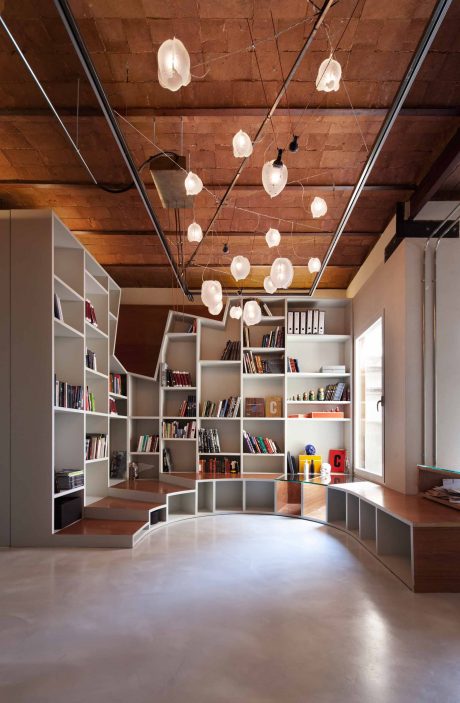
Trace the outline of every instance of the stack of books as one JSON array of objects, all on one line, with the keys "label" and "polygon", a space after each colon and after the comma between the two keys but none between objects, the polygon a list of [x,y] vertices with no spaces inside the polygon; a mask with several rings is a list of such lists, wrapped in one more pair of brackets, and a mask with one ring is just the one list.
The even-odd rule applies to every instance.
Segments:
[{"label": "stack of books", "polygon": [[274,454],[281,453],[280,449],[274,440],[266,437],[256,436],[250,434],[243,430],[243,440],[245,451],[245,453],[249,453],[254,454],[258,453],[262,454]]},{"label": "stack of books", "polygon": [[171,370],[166,363],[163,363],[161,369],[161,383],[162,387],[192,387],[192,382],[191,375],[189,371],[183,371]]},{"label": "stack of books", "polygon": [[124,385],[124,379],[125,377],[120,374],[110,373],[109,380],[109,392],[119,395],[126,395]]},{"label": "stack of books", "polygon": [[226,457],[208,457],[199,459],[199,473],[219,473],[223,474],[228,473],[234,474],[239,473],[240,469],[238,458],[230,456]]},{"label": "stack of books", "polygon": [[262,342],[261,347],[272,348],[284,348],[285,340],[285,327],[277,327],[269,333],[264,335],[262,338]]},{"label": "stack of books", "polygon": [[267,373],[271,373],[270,368],[269,362],[265,360],[259,355],[255,354],[251,351],[245,351],[243,357],[243,369],[244,373],[263,374]]},{"label": "stack of books", "polygon": [[210,401],[205,401],[202,403],[201,414],[202,417],[238,417],[241,398],[233,396],[226,399],[221,400],[217,403]]},{"label": "stack of books", "polygon": [[54,403],[56,407],[83,410],[83,386],[72,385],[65,382],[58,381],[55,375],[55,394]]},{"label": "stack of books", "polygon": [[218,432],[216,429],[208,429],[200,428],[198,433],[199,453],[220,453],[220,442]]},{"label": "stack of books", "polygon": [[90,391],[88,386],[86,387],[85,402],[85,410],[91,412],[95,412],[96,410],[95,398],[94,393]]},{"label": "stack of books", "polygon": [[96,371],[97,371],[96,355],[95,352],[94,352],[87,348],[85,357],[86,363],[86,368]]},{"label": "stack of books", "polygon": [[240,360],[240,341],[234,341],[228,340],[225,348],[221,356],[221,360]]},{"label": "stack of books", "polygon": [[298,360],[297,358],[287,357],[287,372],[290,373],[299,373],[300,371]]},{"label": "stack of books", "polygon": [[196,422],[194,421],[183,424],[183,422],[175,421],[162,421],[162,434],[163,438],[170,438],[184,439],[189,438],[193,439],[196,435]]},{"label": "stack of books", "polygon": [[321,367],[320,371],[323,373],[333,375],[338,375],[346,373],[346,366],[344,365],[333,365],[329,364]]},{"label": "stack of books", "polygon": [[86,435],[85,448],[85,454],[86,460],[90,460],[104,458],[108,457],[108,448],[107,435],[101,434],[90,434]]},{"label": "stack of books", "polygon": [[183,417],[196,417],[196,395],[189,395],[187,400],[182,401],[179,409],[178,416]]},{"label": "stack of books", "polygon": [[85,319],[94,326],[97,327],[98,325],[96,317],[95,309],[90,300],[86,300],[85,303]]},{"label": "stack of books", "polygon": [[55,488],[56,492],[71,490],[77,488],[83,488],[84,484],[84,471],[79,469],[79,470],[66,469],[64,470],[55,471]]},{"label": "stack of books", "polygon": [[140,435],[137,447],[137,452],[148,453],[155,453],[159,451],[159,435]]}]

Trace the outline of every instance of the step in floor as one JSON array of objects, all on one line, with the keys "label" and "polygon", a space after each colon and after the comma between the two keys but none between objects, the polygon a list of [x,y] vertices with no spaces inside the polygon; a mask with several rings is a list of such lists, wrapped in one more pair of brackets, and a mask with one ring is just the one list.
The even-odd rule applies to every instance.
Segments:
[{"label": "step in floor", "polygon": [[138,491],[141,493],[151,493],[163,495],[167,495],[173,493],[190,492],[191,488],[187,489],[181,486],[176,485],[160,481],[156,479],[132,479],[130,480],[126,480],[111,487],[111,491],[119,490],[132,491]]},{"label": "step in floor", "polygon": [[129,548],[133,546],[148,533],[149,527],[147,520],[129,520],[95,519],[85,517],[80,520],[58,531],[55,536],[63,545],[93,547],[114,547]]},{"label": "step in floor", "polygon": [[84,515],[86,518],[119,520],[140,520],[149,521],[151,512],[157,512],[166,508],[166,503],[151,502],[108,496],[92,503],[84,508]]}]

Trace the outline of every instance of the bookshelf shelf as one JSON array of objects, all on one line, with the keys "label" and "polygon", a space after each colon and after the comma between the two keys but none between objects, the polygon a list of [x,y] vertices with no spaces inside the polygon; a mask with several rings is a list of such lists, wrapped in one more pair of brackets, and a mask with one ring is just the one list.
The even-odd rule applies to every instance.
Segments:
[{"label": "bookshelf shelf", "polygon": [[313,423],[324,422],[329,423],[336,422],[347,423],[351,422],[351,418],[293,418],[287,417],[289,418],[285,418],[290,422],[304,422]]},{"label": "bookshelf shelf", "polygon": [[108,377],[108,375],[98,371],[96,371],[85,366],[85,370],[86,374],[96,380],[105,380],[107,383]]},{"label": "bookshelf shelf", "polygon": [[168,387],[166,386],[161,388],[164,391],[182,391],[197,390],[196,386],[176,386]]},{"label": "bookshelf shelf", "polygon": [[305,372],[295,373],[287,372],[285,376],[289,379],[294,378],[322,378],[327,379],[344,378],[348,378],[352,375],[349,372],[345,373],[334,374],[319,372]]},{"label": "bookshelf shelf", "polygon": [[273,422],[282,422],[286,419],[283,417],[265,417],[267,416],[260,417],[256,417],[244,416],[246,417],[242,417],[243,421],[256,421],[256,422],[260,421],[264,422],[268,421]]},{"label": "bookshelf shelf", "polygon": [[166,336],[170,340],[186,341],[195,342],[197,337],[196,333],[178,332],[168,332]]},{"label": "bookshelf shelf", "polygon": [[343,335],[339,334],[335,335],[331,334],[313,334],[309,335],[291,334],[287,334],[287,341],[297,343],[297,342],[304,343],[324,343],[347,342],[351,340],[351,336],[346,334]]},{"label": "bookshelf shelf", "polygon": [[245,347],[244,346],[243,351],[250,351],[254,353],[259,353],[263,354],[268,353],[282,353],[285,351],[285,347]]},{"label": "bookshelf shelf", "polygon": [[254,452],[254,453],[247,452],[243,452],[243,456],[246,457],[250,456],[253,457],[265,457],[263,458],[272,457],[285,457],[284,453],[263,453],[265,452],[258,453]]},{"label": "bookshelf shelf", "polygon": [[128,417],[127,415],[122,415],[115,413],[110,413],[109,416],[110,419],[120,419],[124,420],[129,418]]},{"label": "bookshelf shelf", "polygon": [[54,318],[54,333],[55,337],[79,338],[83,338],[83,334],[63,321],[56,318]]},{"label": "bookshelf shelf", "polygon": [[58,276],[55,273],[54,278],[54,291],[59,297],[61,301],[76,302],[82,302],[84,301],[83,297]]},{"label": "bookshelf shelf", "polygon": [[143,452],[131,451],[129,452],[131,455],[140,456],[158,456],[159,454],[159,452]]},{"label": "bookshelf shelf", "polygon": [[85,463],[86,464],[94,464],[108,461],[109,457],[103,457],[101,458],[93,459],[87,460],[86,458]]},{"label": "bookshelf shelf", "polygon": [[278,378],[284,378],[286,374],[280,373],[243,373],[242,375],[243,379],[257,379]]},{"label": "bookshelf shelf", "polygon": [[110,414],[106,413],[95,411],[86,411],[86,415],[88,416],[95,417],[108,417],[109,415]]},{"label": "bookshelf shelf", "polygon": [[159,416],[155,415],[141,415],[143,416],[135,415],[137,416],[131,415],[131,419],[134,420],[158,420],[159,418]]},{"label": "bookshelf shelf", "polygon": [[181,438],[177,437],[162,437],[162,441],[165,442],[175,441],[176,442],[195,442],[197,438],[185,437]]},{"label": "bookshelf shelf", "polygon": [[337,405],[350,405],[352,401],[321,401],[313,400],[315,401],[303,400],[287,400],[287,405],[332,405],[330,404]]},{"label": "bookshelf shelf", "polygon": [[108,339],[108,335],[100,329],[87,320],[85,320],[85,324],[86,336],[88,338],[95,338]]},{"label": "bookshelf shelf", "polygon": [[237,368],[241,366],[241,360],[204,360],[199,362],[201,367],[207,367],[220,366],[224,365],[229,367],[233,367]]},{"label": "bookshelf shelf", "polygon": [[199,418],[200,420],[211,421],[221,421],[225,420],[230,421],[239,421],[242,419],[239,417],[225,417],[205,416],[200,416]]},{"label": "bookshelf shelf", "polygon": [[127,398],[127,396],[125,395],[114,393],[109,391],[109,396],[115,398],[126,400]]},{"label": "bookshelf shelf", "polygon": [[84,414],[84,410],[79,409],[67,408],[56,406],[54,406],[54,409],[55,413],[77,414],[83,415]]},{"label": "bookshelf shelf", "polygon": [[107,290],[87,269],[85,272],[85,288],[86,294],[97,295],[107,295]]},{"label": "bookshelf shelf", "polygon": [[75,488],[61,491],[53,494],[54,499],[58,499],[69,495],[77,493],[84,490],[84,486],[80,486]]}]

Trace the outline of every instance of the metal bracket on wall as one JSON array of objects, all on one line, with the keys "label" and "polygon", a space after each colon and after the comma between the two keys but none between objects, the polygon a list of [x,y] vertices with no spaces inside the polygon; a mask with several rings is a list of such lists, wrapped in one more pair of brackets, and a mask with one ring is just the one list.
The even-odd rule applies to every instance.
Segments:
[{"label": "metal bracket on wall", "polygon": [[[386,262],[398,247],[405,239],[412,238],[420,238],[425,240],[431,237],[436,238],[442,236],[446,238],[460,238],[460,228],[459,223],[454,220],[450,222],[446,220],[445,226],[439,228],[439,221],[417,220],[404,219],[405,207],[405,203],[398,203],[396,210],[396,233],[385,248],[384,260]],[[441,234],[446,230],[448,226],[448,232],[444,235]]]}]

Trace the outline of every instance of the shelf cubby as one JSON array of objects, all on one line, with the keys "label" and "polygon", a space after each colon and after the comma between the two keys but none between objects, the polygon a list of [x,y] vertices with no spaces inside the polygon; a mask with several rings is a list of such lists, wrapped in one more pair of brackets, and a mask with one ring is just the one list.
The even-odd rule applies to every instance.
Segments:
[{"label": "shelf cubby", "polygon": [[247,480],[245,483],[245,511],[252,512],[273,513],[275,510],[275,504],[274,481],[262,481],[264,480],[251,481]]},{"label": "shelf cubby", "polygon": [[171,520],[188,518],[196,516],[196,496],[194,491],[187,493],[182,493],[178,495],[168,495],[167,499],[168,501],[168,519]]},{"label": "shelf cubby", "polygon": [[301,505],[302,500],[301,491],[301,484],[299,483],[279,481],[280,482],[276,482],[275,491],[276,500],[275,507],[277,514],[293,517],[301,517],[302,508]]},{"label": "shelf cubby", "polygon": [[313,483],[304,483],[302,486],[302,517],[326,522],[327,514],[327,487],[322,485],[317,485]]},{"label": "shelf cubby", "polygon": [[359,534],[360,513],[359,508],[359,498],[351,493],[346,493],[346,528],[357,535]]},{"label": "shelf cubby", "polygon": [[84,282],[83,267],[84,253],[82,249],[75,248],[71,246],[54,246],[54,272],[57,277],[67,288],[76,293],[80,297],[84,297]]},{"label": "shelf cubby", "polygon": [[179,410],[183,401],[187,400],[189,396],[193,396],[197,399],[197,392],[196,388],[176,388],[173,393],[167,392],[174,389],[163,389],[162,398],[162,418],[173,417],[178,417]]},{"label": "shelf cubby", "polygon": [[235,511],[243,511],[243,481],[236,479],[215,482],[215,507],[216,511],[224,511],[228,512]]},{"label": "shelf cubby", "polygon": [[215,500],[215,485],[214,481],[205,481],[197,484],[197,507],[198,513],[210,513],[214,512]]},{"label": "shelf cubby", "polygon": [[158,383],[152,378],[130,373],[129,378],[129,387],[128,391],[129,401],[129,414],[134,417],[143,416],[159,416],[159,392]]},{"label": "shelf cubby", "polygon": [[360,500],[359,507],[359,538],[371,551],[376,552],[376,508],[363,500]]},{"label": "shelf cubby", "polygon": [[403,580],[407,585],[412,586],[412,558],[411,535],[411,526],[401,520],[396,518],[382,510],[377,509],[377,519],[376,524],[377,528],[376,541],[377,554],[390,570]]},{"label": "shelf cubby", "polygon": [[327,522],[335,526],[345,528],[346,526],[346,493],[338,490],[329,489],[327,495]]},{"label": "shelf cubby", "polygon": [[241,336],[240,321],[228,317],[225,329],[220,329],[204,320],[201,321],[200,328],[200,361],[213,360],[221,360],[221,358],[228,340],[235,341],[240,341]]}]

